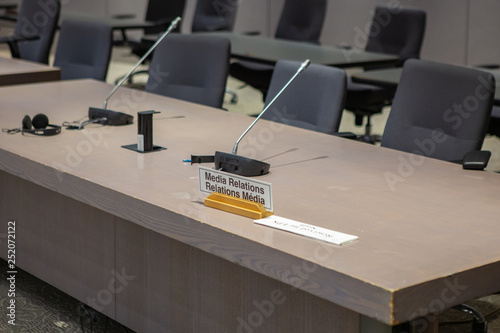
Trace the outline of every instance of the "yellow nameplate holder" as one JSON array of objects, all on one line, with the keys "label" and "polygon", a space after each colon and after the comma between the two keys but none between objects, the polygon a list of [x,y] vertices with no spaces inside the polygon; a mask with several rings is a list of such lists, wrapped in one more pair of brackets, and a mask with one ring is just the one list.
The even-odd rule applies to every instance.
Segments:
[{"label": "yellow nameplate holder", "polygon": [[221,193],[213,192],[204,200],[205,206],[218,209],[239,215],[247,217],[254,219],[259,219],[267,217],[273,215],[273,212],[267,211],[261,203],[251,201],[227,195]]}]

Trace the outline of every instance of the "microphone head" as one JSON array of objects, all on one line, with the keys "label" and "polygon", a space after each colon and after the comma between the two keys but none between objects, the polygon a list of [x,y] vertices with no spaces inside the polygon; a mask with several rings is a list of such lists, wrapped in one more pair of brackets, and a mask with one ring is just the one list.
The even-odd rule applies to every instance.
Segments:
[{"label": "microphone head", "polygon": [[176,27],[179,22],[181,21],[181,17],[177,16],[179,17],[176,17],[172,23],[172,27]]},{"label": "microphone head", "polygon": [[302,73],[303,71],[307,69],[307,68],[310,64],[311,63],[309,59],[306,59],[301,65],[298,71],[298,73]]}]

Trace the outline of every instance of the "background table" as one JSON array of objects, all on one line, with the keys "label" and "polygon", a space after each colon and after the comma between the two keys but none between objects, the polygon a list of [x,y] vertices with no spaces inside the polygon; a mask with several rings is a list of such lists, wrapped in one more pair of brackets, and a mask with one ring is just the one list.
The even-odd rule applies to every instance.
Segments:
[{"label": "background table", "polygon": [[[198,189],[197,166],[181,162],[192,154],[211,154],[216,150],[228,150],[252,120],[248,117],[122,87],[109,103],[110,108],[136,115],[137,110],[155,110],[163,112],[154,117],[154,143],[168,149],[144,155],[119,147],[136,141],[137,127],[88,127],[81,131],[66,131],[53,138],[4,134],[0,143],[0,217],[5,233],[7,220],[17,220],[16,251],[18,266],[137,331],[234,332],[245,325],[263,332],[391,332],[391,326],[500,290],[500,254],[498,213],[500,209],[500,174],[462,170],[462,166],[261,120],[240,144],[240,154],[272,163],[270,174],[258,178],[273,183],[276,215],[359,236],[358,241],[340,247],[254,224],[250,219],[205,207]],[[100,106],[113,86],[90,80],[82,80],[0,88],[0,121],[4,127],[17,127],[24,113],[45,112],[53,124],[81,118],[91,106]],[[437,332],[436,322],[428,322],[427,332]],[[2,259],[6,257],[6,242],[0,243]],[[403,181],[391,182],[391,176],[398,176]]]},{"label": "background table", "polygon": [[17,7],[17,3],[13,2],[5,1],[0,1],[0,9],[4,9],[11,10]]},{"label": "background table", "polygon": [[[255,36],[225,32],[212,32],[208,33],[196,33],[227,38],[231,43],[231,55],[236,58],[247,60],[257,61],[265,63],[274,63],[281,59],[288,60],[302,61],[309,59],[314,63],[340,67],[351,67],[371,65],[375,64],[388,65],[396,64],[399,60],[399,57],[391,55],[355,50],[351,50],[328,46],[294,41]],[[143,39],[152,43],[157,40],[157,36],[145,36]]]},{"label": "background table", "polygon": [[[368,71],[357,73],[352,76],[352,80],[355,82],[371,84],[392,88],[396,87],[399,83],[403,68],[390,68],[386,69]],[[491,70],[478,68],[474,68],[476,69],[485,71],[490,73],[494,75],[496,82],[500,82],[500,70]],[[496,87],[494,101],[495,105],[500,105],[500,83]]]},{"label": "background table", "polygon": [[77,20],[82,20],[102,23],[110,25],[113,29],[118,30],[137,29],[141,29],[155,26],[154,22],[147,21],[143,19],[135,17],[125,18],[116,18],[104,16],[85,14],[85,13],[62,10],[60,16],[60,22],[66,19]]},{"label": "background table", "polygon": [[0,86],[7,85],[21,84],[30,83],[60,80],[61,74],[59,68],[49,66],[19,59],[4,58],[0,57]]}]

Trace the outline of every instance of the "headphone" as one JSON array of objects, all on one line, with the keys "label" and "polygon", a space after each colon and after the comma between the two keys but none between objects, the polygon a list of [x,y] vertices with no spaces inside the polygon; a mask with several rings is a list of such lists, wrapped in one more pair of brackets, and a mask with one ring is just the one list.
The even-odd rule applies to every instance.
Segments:
[{"label": "headphone", "polygon": [[49,136],[55,135],[61,133],[61,127],[56,125],[49,124],[49,120],[47,116],[43,114],[37,114],[32,119],[27,115],[23,118],[22,123],[22,133],[29,133],[34,135]]}]

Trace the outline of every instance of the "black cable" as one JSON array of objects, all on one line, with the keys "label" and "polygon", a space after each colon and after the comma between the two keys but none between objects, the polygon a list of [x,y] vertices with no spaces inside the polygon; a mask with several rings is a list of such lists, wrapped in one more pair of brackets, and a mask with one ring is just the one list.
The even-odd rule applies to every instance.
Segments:
[{"label": "black cable", "polygon": [[79,130],[83,129],[86,125],[93,123],[99,123],[104,124],[107,120],[107,118],[103,117],[101,118],[99,118],[88,120],[85,121],[80,124],[78,124],[75,122],[71,123],[67,122],[65,122],[61,125],[64,127],[68,130]]},{"label": "black cable", "polygon": [[7,129],[6,128],[2,129],[2,132],[9,134],[14,134],[18,133],[22,131],[20,128],[11,129]]},{"label": "black cable", "polygon": [[88,306],[84,304],[80,304],[80,308],[82,311],[82,313],[80,315],[80,321],[82,332],[85,333],[85,330],[83,320],[83,316],[86,315],[90,318],[90,333],[93,333],[93,322],[97,320],[95,314],[92,309]]}]

